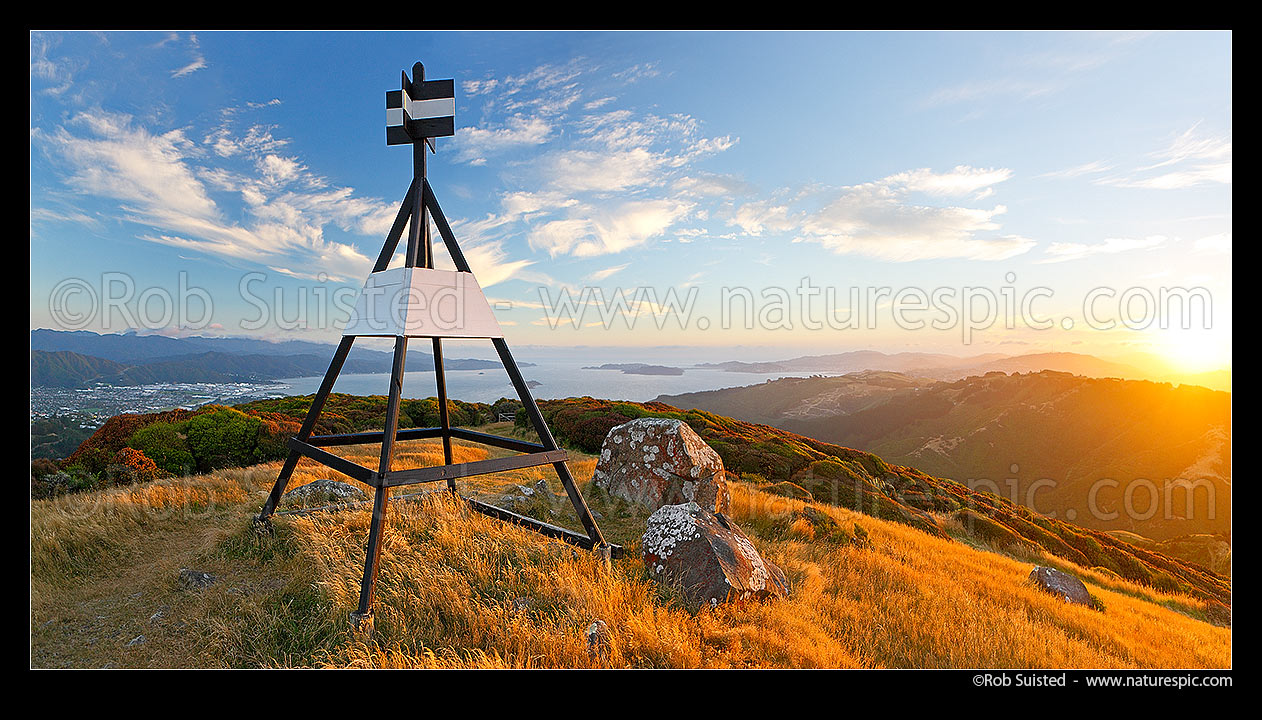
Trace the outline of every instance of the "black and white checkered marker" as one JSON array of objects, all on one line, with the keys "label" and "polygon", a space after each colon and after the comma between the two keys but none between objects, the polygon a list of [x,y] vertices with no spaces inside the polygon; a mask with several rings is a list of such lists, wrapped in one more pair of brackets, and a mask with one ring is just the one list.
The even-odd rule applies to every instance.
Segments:
[{"label": "black and white checkered marker", "polygon": [[402,76],[402,89],[386,92],[387,145],[409,144],[434,138],[454,135],[454,116],[455,110],[454,79],[412,82],[405,71]]}]

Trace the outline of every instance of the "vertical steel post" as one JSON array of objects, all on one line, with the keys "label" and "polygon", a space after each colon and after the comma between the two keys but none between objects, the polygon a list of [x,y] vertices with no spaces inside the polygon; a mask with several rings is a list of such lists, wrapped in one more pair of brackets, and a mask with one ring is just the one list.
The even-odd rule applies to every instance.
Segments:
[{"label": "vertical steel post", "polygon": [[[440,338],[433,338],[433,352],[435,367],[436,383],[438,396],[440,425],[443,431],[442,438],[445,465],[453,465],[451,426],[448,407],[448,400],[445,380],[442,342]],[[456,484],[454,478],[449,478],[447,482],[448,487],[451,492],[456,493]]]},{"label": "vertical steel post", "polygon": [[[406,361],[407,336],[397,336],[395,346],[378,477],[380,483],[376,489],[359,604],[355,615],[360,619],[371,616],[381,545],[381,537],[388,507],[389,489],[384,482],[391,469],[393,446],[396,439],[399,409]],[[405,261],[405,267],[433,268],[432,246],[429,235],[428,211],[424,208],[423,193],[427,171],[426,144],[422,141],[412,143],[414,176],[410,190],[411,217]],[[450,464],[450,437],[446,420],[446,407],[444,401],[441,412],[444,419],[444,441],[448,464]],[[412,83],[419,86],[424,80],[424,66],[418,61],[413,67]],[[441,369],[441,357],[436,353],[436,361]],[[445,397],[445,384],[441,390]]]},{"label": "vertical steel post", "polygon": [[[422,139],[412,142],[413,156],[413,169],[414,175],[411,193],[413,212],[409,229],[407,263],[408,267],[433,268],[432,248],[429,235],[429,215],[423,204],[423,185],[427,176],[426,142]],[[424,80],[424,68],[422,63],[418,62],[413,65],[412,84],[419,86]]]},{"label": "vertical steel post", "polygon": [[384,482],[390,471],[394,443],[397,434],[398,420],[407,345],[407,337],[396,337],[389,395],[386,412],[384,433],[377,477],[378,483],[374,496],[373,513],[367,545],[365,565],[358,608],[355,614],[359,620],[372,615],[372,606],[381,547],[381,539],[388,507],[389,489]]}]

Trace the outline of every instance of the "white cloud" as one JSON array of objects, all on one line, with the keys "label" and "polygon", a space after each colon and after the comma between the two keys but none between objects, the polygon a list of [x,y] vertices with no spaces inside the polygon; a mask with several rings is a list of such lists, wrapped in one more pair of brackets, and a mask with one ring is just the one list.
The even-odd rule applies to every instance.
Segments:
[{"label": "white cloud", "polygon": [[613,73],[612,76],[629,84],[660,75],[656,62],[638,64],[619,72]]},{"label": "white cloud", "polygon": [[659,158],[642,147],[616,152],[602,152],[586,150],[573,150],[552,155],[547,161],[552,185],[559,191],[573,193],[598,192],[611,192],[652,183],[660,176],[656,171],[661,163]]},{"label": "white cloud", "polygon": [[258,160],[257,165],[263,179],[267,184],[275,186],[289,184],[303,175],[306,169],[295,159],[270,154],[264,156]]},{"label": "white cloud", "polygon": [[509,221],[575,205],[578,201],[569,195],[558,191],[548,191],[534,192],[521,191],[506,194],[501,202],[505,221]]},{"label": "white cloud", "polygon": [[1114,254],[1136,250],[1152,249],[1164,245],[1168,239],[1164,236],[1150,236],[1142,239],[1132,238],[1109,238],[1098,244],[1053,242],[1046,249],[1047,257],[1037,261],[1042,264],[1069,261],[1102,254]]},{"label": "white cloud", "polygon": [[1012,171],[1008,169],[976,168],[965,166],[958,166],[945,173],[935,173],[928,169],[919,169],[896,174],[885,179],[883,183],[893,187],[900,187],[904,190],[938,196],[957,197],[983,191],[990,191],[995,184],[1011,179]]},{"label": "white cloud", "polygon": [[575,79],[588,70],[587,63],[581,58],[575,58],[562,65],[541,65],[530,71],[521,75],[507,77],[505,83],[513,88],[533,87],[539,89],[548,89],[566,84]]},{"label": "white cloud", "polygon": [[667,199],[627,202],[611,208],[599,208],[584,206],[574,213],[575,217],[547,222],[533,229],[528,238],[531,248],[547,251],[552,256],[571,254],[578,257],[589,257],[620,252],[643,244],[655,237],[662,235],[667,228],[686,215],[691,206]]},{"label": "white cloud", "polygon": [[[207,145],[217,154],[225,158],[244,154],[254,156],[267,153],[275,153],[288,144],[288,140],[278,139],[273,136],[271,127],[260,125],[251,126],[242,136],[236,133],[229,122],[226,121],[209,133],[203,140],[203,144]],[[235,113],[227,111],[226,115],[230,117]]]},{"label": "white cloud", "polygon": [[794,215],[789,206],[769,200],[747,202],[737,208],[729,221],[749,235],[760,236],[764,234],[780,234],[791,231],[799,225],[802,217]]},{"label": "white cloud", "polygon": [[525,117],[518,115],[509,118],[504,124],[496,127],[463,127],[458,129],[455,138],[458,150],[457,160],[474,163],[485,162],[489,156],[516,148],[542,144],[548,140],[552,133],[552,126],[541,117]]},{"label": "white cloud", "polygon": [[[466,242],[462,238],[460,231],[453,229],[460,243],[461,251],[482,288],[487,288],[515,277],[525,268],[534,262],[529,260],[509,260],[503,244],[495,241],[482,243]],[[435,251],[435,266],[444,269],[455,269],[448,256],[441,248],[436,246]]]},{"label": "white cloud", "polygon": [[[769,199],[742,204],[731,213],[728,221],[751,236],[791,236],[793,241],[817,243],[836,253],[862,255],[895,262],[945,258],[1000,260],[1028,252],[1037,242],[1018,235],[997,235],[1000,226],[996,219],[1007,210],[1002,204],[986,208],[923,205],[907,201],[908,193],[917,192],[936,196],[989,195],[994,185],[1011,178],[1011,170],[959,166],[942,174],[923,169],[895,174],[874,182],[837,189],[814,189],[783,199]],[[809,209],[797,209],[807,199],[811,200]]]},{"label": "white cloud", "polygon": [[593,272],[588,277],[589,281],[597,282],[601,281],[619,272],[629,266],[629,263],[607,268]]},{"label": "white cloud", "polygon": [[490,92],[496,88],[499,83],[497,79],[491,78],[479,80],[467,80],[462,83],[462,89],[465,94],[472,96],[482,95]]},{"label": "white cloud", "polygon": [[751,195],[755,192],[755,186],[733,175],[721,175],[709,173],[698,173],[697,175],[681,177],[673,183],[673,191],[695,198],[716,197],[735,197]]},{"label": "white cloud", "polygon": [[1200,238],[1194,242],[1194,248],[1199,252],[1221,254],[1232,254],[1232,232],[1225,232]]},{"label": "white cloud", "polygon": [[171,78],[179,78],[184,77],[196,71],[207,67],[207,63],[204,57],[199,55],[186,65],[176,70],[172,71]]},{"label": "white cloud", "polygon": [[[120,218],[153,229],[139,237],[152,242],[235,260],[256,263],[295,276],[314,277],[323,272],[333,278],[359,277],[370,268],[370,260],[353,245],[327,239],[323,229],[330,224],[358,234],[385,234],[396,208],[382,201],[354,196],[352,189],[330,187],[294,158],[255,154],[255,162],[241,170],[206,164],[212,156],[178,130],[155,134],[122,115],[96,110],[74,117],[69,125],[39,137],[51,152],[60,155],[68,174],[67,183],[80,192],[118,202]],[[228,218],[224,207],[215,201],[211,192],[237,192],[246,203],[241,221]],[[260,146],[257,142],[222,134],[219,138],[243,152]]]}]

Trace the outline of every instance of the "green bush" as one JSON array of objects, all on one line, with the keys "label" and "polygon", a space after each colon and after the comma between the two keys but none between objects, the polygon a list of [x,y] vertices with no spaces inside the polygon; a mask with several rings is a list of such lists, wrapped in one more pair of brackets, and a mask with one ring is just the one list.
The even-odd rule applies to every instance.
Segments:
[{"label": "green bush", "polygon": [[192,454],[198,470],[204,472],[219,468],[254,465],[259,459],[258,439],[261,420],[237,410],[228,408],[220,408],[213,411],[197,415],[188,420],[184,430],[188,447]]},{"label": "green bush", "polygon": [[142,452],[164,471],[177,475],[188,475],[196,465],[194,457],[189,448],[181,429],[186,423],[157,422],[136,430],[129,439],[127,446]]}]

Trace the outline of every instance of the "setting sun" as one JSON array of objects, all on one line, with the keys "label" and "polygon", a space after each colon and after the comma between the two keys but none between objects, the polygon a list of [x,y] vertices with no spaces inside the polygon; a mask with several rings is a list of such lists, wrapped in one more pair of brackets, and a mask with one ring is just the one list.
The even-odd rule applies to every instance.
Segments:
[{"label": "setting sun", "polygon": [[1203,373],[1231,369],[1231,338],[1230,331],[1203,329],[1170,329],[1156,332],[1155,344],[1161,355],[1173,370],[1185,373]]}]

